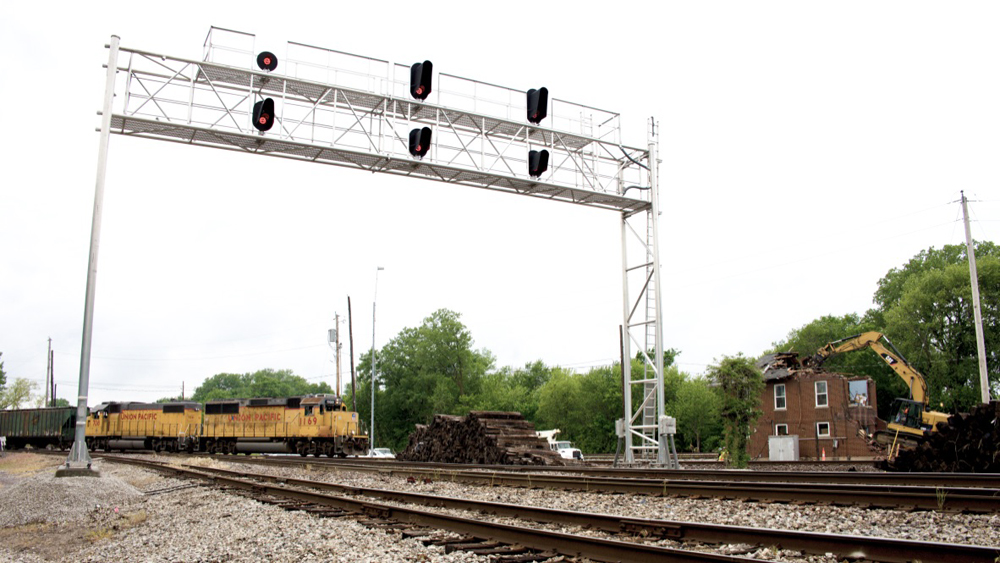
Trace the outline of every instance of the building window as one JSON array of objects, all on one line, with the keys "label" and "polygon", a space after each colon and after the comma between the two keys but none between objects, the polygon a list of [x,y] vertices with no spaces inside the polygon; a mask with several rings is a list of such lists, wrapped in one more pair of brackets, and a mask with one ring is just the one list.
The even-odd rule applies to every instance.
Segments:
[{"label": "building window", "polygon": [[817,408],[822,407],[828,407],[828,402],[827,381],[818,381],[815,383],[816,405]]},{"label": "building window", "polygon": [[785,384],[775,384],[774,389],[774,406],[775,410],[786,410],[786,389]]},{"label": "building window", "polygon": [[830,437],[830,426],[828,422],[817,422],[816,429],[817,427],[817,437]]},{"label": "building window", "polygon": [[775,435],[779,436],[783,436],[788,435],[788,428],[787,424],[775,424]]},{"label": "building window", "polygon": [[853,380],[848,382],[848,390],[850,402],[850,406],[855,406],[864,407],[868,406],[868,384],[867,380]]}]

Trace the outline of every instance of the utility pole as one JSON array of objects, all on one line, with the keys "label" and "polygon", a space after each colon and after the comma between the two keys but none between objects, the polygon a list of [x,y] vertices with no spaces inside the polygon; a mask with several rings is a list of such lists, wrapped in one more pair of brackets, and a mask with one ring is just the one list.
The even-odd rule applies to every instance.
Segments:
[{"label": "utility pole", "polygon": [[352,411],[357,412],[356,381],[356,373],[354,359],[353,336],[353,329],[351,307],[350,297],[348,295],[348,319],[349,337],[350,353],[351,367],[352,403]]},{"label": "utility pole", "polygon": [[341,346],[339,338],[339,313],[335,313],[335,327],[334,331],[335,341],[336,371],[336,393],[338,397],[340,397],[342,388],[341,377]]},{"label": "utility pole", "polygon": [[51,389],[52,382],[50,378],[52,371],[52,349],[51,345],[52,339],[48,338],[47,366],[46,369],[45,392],[43,406],[50,406],[50,398],[49,394]]},{"label": "utility pole", "polygon": [[50,378],[49,376],[51,392],[50,394],[51,402],[51,406],[55,407],[56,397],[56,385],[54,379],[54,351],[50,349],[49,354],[49,370]]},{"label": "utility pole", "polygon": [[981,311],[977,269],[967,207],[967,199],[962,190],[961,200],[966,238],[967,251],[969,263],[975,326],[978,354],[982,403],[988,403],[990,399],[989,384],[988,380],[984,336]]},{"label": "utility pole", "polygon": [[373,302],[373,339],[371,353],[371,420],[369,442],[369,447],[372,451],[375,445],[374,438],[375,398],[376,376],[375,328],[378,278],[378,272],[385,269],[379,265],[376,271],[375,286]]}]

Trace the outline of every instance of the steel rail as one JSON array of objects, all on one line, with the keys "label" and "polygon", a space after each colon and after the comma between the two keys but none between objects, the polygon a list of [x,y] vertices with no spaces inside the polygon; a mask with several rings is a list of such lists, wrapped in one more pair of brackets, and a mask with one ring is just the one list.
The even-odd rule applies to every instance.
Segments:
[{"label": "steel rail", "polygon": [[230,476],[248,478],[283,484],[419,505],[449,508],[542,522],[585,527],[612,533],[622,533],[681,541],[694,541],[712,544],[746,544],[758,546],[774,546],[819,555],[833,553],[840,559],[859,559],[888,563],[906,563],[919,560],[925,563],[993,563],[1000,554],[1000,548],[839,534],[830,534],[650,519],[525,506],[409,492],[357,487],[333,483],[257,474],[228,469],[185,466],[192,469]]},{"label": "steel rail", "polygon": [[646,544],[597,538],[482,521],[361,500],[293,489],[277,485],[269,485],[146,460],[105,456],[106,460],[140,466],[170,474],[205,480],[215,484],[308,503],[334,507],[349,512],[421,526],[447,530],[481,539],[526,547],[541,552],[553,552],[572,557],[583,557],[598,561],[632,563],[768,563],[764,560],[670,548]]},{"label": "steel rail", "polygon": [[297,466],[349,468],[353,470],[483,485],[589,491],[607,493],[625,493],[703,498],[714,498],[793,503],[812,503],[871,508],[910,509],[991,513],[1000,512],[1000,489],[980,487],[923,486],[822,483],[787,483],[720,481],[705,481],[690,479],[667,479],[596,477],[573,475],[555,475],[507,472],[504,465],[504,471],[482,471],[459,469],[428,469],[387,464],[332,464],[325,460],[268,457],[238,459],[242,462]]},{"label": "steel rail", "polygon": [[[347,459],[332,458],[320,462],[346,466],[350,465],[394,467],[400,465],[428,468],[545,473],[578,473],[592,476],[629,478],[715,480],[766,482],[780,482],[918,486],[996,488],[1000,485],[1000,474],[990,473],[906,473],[839,471],[748,471],[721,469],[700,469],[616,468],[585,466],[524,466],[502,465],[467,465],[420,462],[402,462],[389,460]],[[302,463],[300,459],[290,458],[295,462]],[[309,463],[316,463],[320,460],[313,460]]]}]

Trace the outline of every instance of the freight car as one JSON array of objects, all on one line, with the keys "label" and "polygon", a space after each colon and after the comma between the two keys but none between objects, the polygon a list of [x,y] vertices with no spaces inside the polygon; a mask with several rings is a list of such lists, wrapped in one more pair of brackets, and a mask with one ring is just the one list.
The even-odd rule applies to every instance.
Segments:
[{"label": "freight car", "polygon": [[50,408],[21,409],[0,411],[0,436],[6,436],[6,449],[21,449],[29,445],[35,448],[58,448],[64,450],[72,445],[74,438],[76,415],[76,407],[54,407]]}]

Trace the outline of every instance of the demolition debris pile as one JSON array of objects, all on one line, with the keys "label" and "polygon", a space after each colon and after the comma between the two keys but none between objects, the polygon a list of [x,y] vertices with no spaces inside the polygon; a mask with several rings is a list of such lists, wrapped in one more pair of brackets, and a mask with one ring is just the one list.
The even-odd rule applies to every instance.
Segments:
[{"label": "demolition debris pile", "polygon": [[534,425],[517,412],[471,411],[468,416],[435,415],[430,425],[419,425],[410,436],[407,448],[396,457],[400,460],[430,462],[468,464],[533,465],[564,465],[565,460],[549,448],[546,440],[537,437]]},{"label": "demolition debris pile", "polygon": [[1000,472],[1000,401],[975,406],[970,413],[952,415],[946,423],[938,423],[936,433],[924,432],[924,441],[913,450],[901,450],[895,459],[878,462],[881,469],[892,471],[925,472],[959,472],[992,473]]}]

